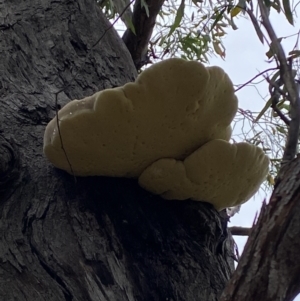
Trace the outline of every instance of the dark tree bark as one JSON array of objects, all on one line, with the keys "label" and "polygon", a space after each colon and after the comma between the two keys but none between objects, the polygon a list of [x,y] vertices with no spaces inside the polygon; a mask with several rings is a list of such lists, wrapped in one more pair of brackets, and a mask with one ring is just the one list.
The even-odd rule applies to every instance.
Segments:
[{"label": "dark tree bark", "polygon": [[220,301],[250,301],[254,300],[275,301],[292,301],[300,292],[300,255],[299,251],[300,247],[300,158],[298,154],[298,157],[286,165],[282,170],[280,178],[277,181],[268,206],[264,205],[261,213],[256,224],[252,229],[243,254],[236,271],[222,295]]},{"label": "dark tree bark", "polygon": [[140,188],[135,179],[94,177],[77,179],[53,167],[44,157],[42,152],[43,134],[46,124],[56,115],[56,97],[61,106],[73,99],[90,95],[98,90],[120,85],[135,79],[136,73],[130,54],[114,30],[99,11],[94,0],[56,1],[37,0],[25,1],[8,1],[0,2],[0,169],[0,300],[36,301],[89,300],[189,300],[208,301],[217,300],[233,270],[230,241],[227,237],[226,220],[208,204],[197,202],[166,201],[152,195]]},{"label": "dark tree bark", "polygon": [[132,23],[135,29],[135,34],[129,27],[125,32],[122,38],[130,53],[137,70],[141,69],[144,65],[148,64],[150,60],[147,54],[148,50],[148,45],[151,38],[152,34],[156,21],[157,16],[161,9],[165,0],[150,0],[146,1],[149,11],[149,15],[143,6],[141,0],[136,0],[134,6],[133,14],[132,19]]}]

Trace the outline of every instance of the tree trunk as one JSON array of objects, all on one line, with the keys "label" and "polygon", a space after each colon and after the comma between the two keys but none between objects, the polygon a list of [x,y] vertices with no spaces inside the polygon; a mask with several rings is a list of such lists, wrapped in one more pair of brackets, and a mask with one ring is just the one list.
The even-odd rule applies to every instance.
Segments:
[{"label": "tree trunk", "polygon": [[299,255],[300,244],[300,154],[297,158],[284,165],[276,184],[268,205],[263,206],[259,217],[252,229],[240,262],[234,274],[223,293],[219,301],[251,301],[255,300],[274,301],[292,301],[300,292],[300,253]]},{"label": "tree trunk", "polygon": [[44,157],[42,151],[43,135],[46,124],[54,117],[58,106],[63,106],[70,100],[90,95],[102,89],[121,85],[136,78],[136,71],[128,51],[117,34],[100,12],[94,0],[56,1],[36,0],[26,1],[0,1],[0,156],[1,160],[0,169],[0,300],[34,301],[89,300],[189,300],[208,301],[217,300],[233,270],[230,241],[227,236],[226,221],[211,205],[198,202],[165,201],[145,191],[138,186],[136,179],[94,177],[77,179],[53,167]]}]

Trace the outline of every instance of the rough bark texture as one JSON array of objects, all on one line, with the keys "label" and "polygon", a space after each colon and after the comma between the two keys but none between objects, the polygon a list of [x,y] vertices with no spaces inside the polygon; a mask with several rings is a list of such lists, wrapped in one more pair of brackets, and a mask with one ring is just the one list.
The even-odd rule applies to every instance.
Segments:
[{"label": "rough bark texture", "polygon": [[192,202],[168,202],[153,196],[140,188],[135,180],[94,177],[90,178],[79,178],[75,182],[73,177],[53,168],[42,155],[43,133],[46,125],[55,114],[56,92],[66,87],[58,96],[58,105],[63,105],[70,100],[89,95],[100,89],[124,84],[136,77],[135,68],[128,52],[122,41],[113,30],[109,30],[96,46],[92,47],[109,25],[100,12],[93,0],[57,1],[15,1],[0,1],[0,160],[0,300],[60,301],[65,300],[184,300],[210,301],[217,300],[232,272],[232,263],[226,228],[226,220],[208,204]]},{"label": "rough bark texture", "polygon": [[129,51],[131,55],[137,70],[141,69],[143,66],[149,63],[149,58],[147,55],[149,41],[150,41],[155,24],[158,13],[159,13],[164,2],[164,0],[149,0],[145,1],[148,7],[149,11],[149,16],[145,9],[142,5],[141,0],[136,0],[135,2],[133,14],[132,19],[132,23],[135,29],[135,34],[129,27],[125,32],[122,38]]},{"label": "rough bark texture", "polygon": [[251,301],[255,300],[274,301],[292,301],[300,292],[300,238],[300,155],[294,160],[285,167],[281,177],[277,182],[269,204],[263,206],[262,211],[258,220],[251,233],[240,262],[230,282],[222,295],[220,301]]}]

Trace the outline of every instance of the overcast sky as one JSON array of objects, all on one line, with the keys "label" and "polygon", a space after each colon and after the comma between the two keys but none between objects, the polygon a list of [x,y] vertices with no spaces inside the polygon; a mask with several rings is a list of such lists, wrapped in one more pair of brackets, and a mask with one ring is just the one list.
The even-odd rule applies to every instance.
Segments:
[{"label": "overcast sky", "polygon": [[[268,49],[268,45],[262,45],[255,33],[251,22],[241,17],[236,23],[239,27],[237,31],[229,30],[228,34],[224,40],[224,44],[226,48],[226,56],[225,61],[217,57],[212,57],[210,61],[210,65],[217,65],[221,67],[228,73],[234,84],[241,84],[247,82],[258,73],[275,65],[267,62],[267,57],[265,53]],[[265,103],[261,96],[268,96],[268,86],[265,82],[257,85],[245,87],[236,93],[239,99],[239,107],[245,109],[249,109],[253,111],[260,111],[263,107]],[[240,213],[234,216],[232,220],[232,225],[251,226],[256,212],[260,209],[261,204],[266,194],[262,191],[247,203],[242,206]],[[278,37],[289,36],[298,32],[297,23],[295,27],[291,26],[282,15],[272,14],[272,21]],[[291,51],[296,42],[296,37],[292,37],[283,40],[284,45],[286,52]],[[246,240],[237,238],[240,243]],[[237,132],[241,130],[239,127],[234,130]]]}]

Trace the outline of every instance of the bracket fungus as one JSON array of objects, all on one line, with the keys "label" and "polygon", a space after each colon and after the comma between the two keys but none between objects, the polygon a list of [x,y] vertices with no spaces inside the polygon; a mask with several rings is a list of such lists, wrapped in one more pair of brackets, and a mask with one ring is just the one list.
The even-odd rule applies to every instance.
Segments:
[{"label": "bracket fungus", "polygon": [[[47,126],[44,137],[44,153],[51,163],[55,166],[77,176],[140,177],[139,182],[145,188],[166,198],[185,199],[191,198],[212,203],[219,208],[214,201],[215,191],[212,187],[212,197],[208,199],[207,194],[199,196],[193,192],[200,189],[187,181],[196,182],[207,176],[213,177],[204,185],[214,187],[218,182],[218,187],[225,187],[229,181],[222,179],[232,173],[232,179],[251,179],[251,192],[246,189],[241,197],[231,193],[232,201],[228,200],[230,206],[240,201],[242,202],[258,188],[266,174],[266,168],[256,165],[259,170],[256,175],[242,166],[241,170],[234,168],[226,173],[213,162],[211,168],[190,172],[195,175],[190,178],[184,178],[185,165],[196,156],[198,165],[199,158],[195,155],[200,152],[202,146],[207,147],[211,141],[223,141],[227,145],[231,135],[231,123],[237,111],[237,101],[231,81],[225,72],[219,67],[204,67],[200,62],[189,62],[182,59],[172,58],[153,65],[141,73],[134,83],[128,83],[121,87],[103,90],[83,99],[71,101],[58,112],[58,122],[56,116]],[[178,173],[182,178],[175,177],[175,173],[166,177],[170,180],[174,179],[173,187],[160,177],[154,178],[157,163],[161,169],[162,160],[180,166],[181,171],[173,168],[173,172]],[[257,159],[251,152],[248,159],[250,166],[254,165]],[[192,187],[193,193],[189,189],[175,188],[185,182]],[[222,162],[224,157],[223,152],[218,152],[218,162]],[[168,174],[172,167],[163,168],[161,174]],[[235,160],[235,156],[228,156],[228,160]],[[216,173],[201,174],[211,170]],[[237,146],[242,155],[243,147]],[[257,147],[258,157],[262,152]],[[222,194],[222,189],[218,188],[219,193]],[[237,167],[236,162],[231,163]],[[267,162],[265,156],[263,162]],[[239,164],[243,164],[240,159]]]},{"label": "bracket fungus", "polygon": [[200,201],[204,200],[214,205],[217,210],[221,210],[227,207],[236,206],[245,202],[252,197],[264,180],[268,172],[269,160],[261,149],[251,144],[245,143],[241,143],[231,144],[223,140],[212,140],[207,143],[198,149],[182,161],[167,158],[158,160],[151,165],[143,172],[139,178],[139,184],[144,188],[152,193],[161,195],[164,199],[171,199],[184,200],[189,198]]}]

